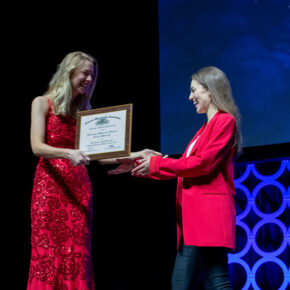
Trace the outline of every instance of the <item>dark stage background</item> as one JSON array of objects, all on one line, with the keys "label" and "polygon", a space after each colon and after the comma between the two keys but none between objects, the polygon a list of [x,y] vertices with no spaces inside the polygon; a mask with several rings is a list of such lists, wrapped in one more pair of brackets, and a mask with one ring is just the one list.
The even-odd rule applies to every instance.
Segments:
[{"label": "dark stage background", "polygon": [[[198,130],[204,122],[206,118],[192,113],[195,109],[188,100],[191,75],[202,67],[211,65],[216,66],[224,71],[229,78],[234,96],[242,116],[242,132],[245,147],[250,147],[286,143],[290,141],[290,128],[284,124],[290,124],[290,82],[290,0],[246,0],[242,1],[222,0],[218,1],[208,0],[201,1],[181,0],[159,0],[160,88],[161,149],[169,154],[180,154],[189,141],[192,133]],[[181,117],[176,122],[176,115]]]},{"label": "dark stage background", "polygon": [[[18,229],[12,228],[10,235],[17,245],[13,250],[17,262],[13,263],[13,271],[8,270],[12,285],[20,285],[13,289],[25,289],[28,277],[30,254],[30,202],[33,178],[37,159],[31,152],[29,139],[30,119],[30,110],[32,99],[46,91],[48,83],[58,64],[68,52],[79,50],[92,54],[99,62],[99,76],[92,102],[93,108],[123,104],[133,103],[132,151],[148,148],[159,150],[159,68],[158,45],[158,12],[157,1],[146,1],[141,3],[125,2],[103,3],[106,1],[98,1],[91,6],[69,6],[65,9],[47,2],[31,7],[24,5],[13,11],[13,21],[16,25],[9,41],[13,41],[13,72],[20,77],[12,85],[17,104],[16,111],[21,128],[18,132],[17,155],[21,160],[15,157],[13,176],[10,181],[13,186],[13,192],[17,193],[17,199],[11,196],[14,206],[13,223]],[[171,270],[175,255],[175,218],[174,214],[175,202],[175,182],[169,192],[161,191],[163,184],[148,180],[134,179],[129,175],[107,177],[106,173],[111,167],[100,167],[95,161],[88,167],[94,191],[93,251],[96,289],[164,289],[169,288]],[[21,173],[21,182],[15,182],[15,178]],[[21,276],[15,280],[15,272]]]},{"label": "dark stage background", "polygon": [[[133,103],[133,120],[132,151],[145,148],[160,149],[159,61],[158,11],[157,1],[128,2],[122,3],[117,2],[105,4],[101,1],[93,4],[84,3],[79,6],[70,5],[65,8],[50,2],[31,5],[26,3],[21,6],[13,7],[8,11],[11,16],[4,27],[7,31],[8,67],[12,70],[5,85],[9,92],[5,100],[5,108],[10,117],[6,121],[3,134],[10,145],[4,152],[6,159],[4,180],[8,185],[5,191],[8,201],[4,203],[4,225],[8,225],[4,240],[9,256],[5,262],[9,289],[25,289],[28,277],[30,253],[30,202],[33,178],[37,159],[31,152],[29,139],[30,119],[30,108],[33,98],[44,93],[57,65],[68,52],[79,50],[89,53],[96,57],[99,63],[99,76],[92,102],[93,108],[130,103]],[[108,177],[106,173],[110,166],[101,167],[95,161],[88,167],[94,191],[93,252],[96,289],[138,290],[159,289],[170,289],[170,278],[175,256],[176,239],[175,234],[175,181],[160,182],[133,178],[128,174]],[[263,160],[262,148],[267,159],[285,157],[289,148],[284,144],[279,147],[264,147],[245,149],[245,153],[239,160],[241,166],[248,161],[256,161],[256,152],[259,152],[259,160]]]}]

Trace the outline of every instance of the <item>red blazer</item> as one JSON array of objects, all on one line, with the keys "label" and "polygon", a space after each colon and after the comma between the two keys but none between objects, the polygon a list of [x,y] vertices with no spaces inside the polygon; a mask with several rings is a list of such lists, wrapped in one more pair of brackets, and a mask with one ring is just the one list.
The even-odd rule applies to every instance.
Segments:
[{"label": "red blazer", "polygon": [[[154,156],[150,158],[149,177],[156,179],[163,180],[174,178],[178,178],[177,187],[176,205],[177,223],[177,249],[182,235],[185,245],[206,246],[214,246],[225,247],[234,249],[235,239],[235,217],[236,213],[234,199],[235,192],[234,183],[233,158],[234,154],[233,146],[235,130],[235,120],[230,114],[219,111],[210,121],[208,124],[205,123],[193,138],[182,157],[178,159],[166,158],[159,156]],[[189,157],[186,157],[187,149],[199,135]]]}]

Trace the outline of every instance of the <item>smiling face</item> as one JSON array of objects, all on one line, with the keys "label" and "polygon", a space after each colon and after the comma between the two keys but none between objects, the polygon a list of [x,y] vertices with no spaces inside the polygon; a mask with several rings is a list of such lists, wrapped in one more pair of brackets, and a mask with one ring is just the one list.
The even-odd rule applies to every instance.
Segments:
[{"label": "smiling face", "polygon": [[208,113],[209,110],[212,105],[211,97],[210,94],[209,90],[202,86],[199,82],[194,79],[193,79],[191,83],[189,100],[193,102],[196,108],[197,112],[197,113],[201,114],[202,113]]},{"label": "smiling face", "polygon": [[94,71],[94,66],[92,62],[88,60],[85,60],[81,62],[81,63],[73,72],[70,78],[71,82],[72,90],[72,98],[74,99],[77,95],[85,93],[87,89],[89,89],[91,85],[94,78],[95,73],[98,73]]}]

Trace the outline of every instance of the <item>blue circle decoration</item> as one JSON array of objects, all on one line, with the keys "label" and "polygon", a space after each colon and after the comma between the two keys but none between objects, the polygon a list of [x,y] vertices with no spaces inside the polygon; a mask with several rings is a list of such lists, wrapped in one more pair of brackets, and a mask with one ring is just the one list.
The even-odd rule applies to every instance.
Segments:
[{"label": "blue circle decoration", "polygon": [[[237,251],[228,255],[228,259],[229,265],[236,263],[243,267],[246,273],[246,280],[242,289],[260,289],[259,284],[264,285],[263,281],[258,281],[260,275],[256,275],[258,270],[264,268],[265,263],[268,263],[266,269],[276,266],[276,270],[280,268],[283,273],[283,281],[272,280],[274,285],[280,285],[278,289],[286,289],[290,288],[290,259],[288,256],[290,244],[290,223],[289,219],[290,201],[290,160],[286,159],[281,159],[277,167],[277,159],[274,168],[278,168],[276,172],[272,172],[268,175],[259,173],[254,163],[247,164],[245,169],[241,176],[235,179],[235,186],[237,194],[242,196],[236,198],[237,209],[236,224],[241,230],[237,231],[236,237],[239,247]],[[276,246],[270,244],[271,240],[262,241],[267,235],[264,234],[269,232],[272,237],[277,239],[277,229],[280,231],[278,235],[279,241],[274,240]],[[270,161],[264,160],[267,164],[265,172],[271,168]],[[276,206],[269,209],[272,199],[276,202]],[[268,279],[277,279],[270,272]],[[271,251],[265,250],[270,247]],[[257,207],[257,200],[259,200],[259,204]],[[274,197],[279,193],[279,197]],[[266,204],[268,208],[264,208]],[[257,244],[257,237],[259,238]]]}]

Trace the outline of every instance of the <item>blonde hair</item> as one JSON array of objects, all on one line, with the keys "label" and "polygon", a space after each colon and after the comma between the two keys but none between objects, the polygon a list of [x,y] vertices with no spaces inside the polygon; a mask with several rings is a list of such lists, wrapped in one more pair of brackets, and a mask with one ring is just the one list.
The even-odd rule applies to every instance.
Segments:
[{"label": "blonde hair", "polygon": [[[69,115],[75,118],[77,111],[86,110],[91,108],[90,100],[94,90],[96,84],[98,65],[96,60],[91,56],[85,53],[78,51],[67,54],[59,65],[58,64],[57,70],[51,79],[49,85],[48,89],[45,94],[49,96],[52,101],[53,105],[53,111],[55,115],[62,115],[66,116]],[[75,69],[85,60],[91,61],[94,66],[94,74],[92,82],[89,88],[85,93],[78,96],[73,103],[71,109],[70,106],[72,95],[72,89],[71,82],[70,78]]]},{"label": "blonde hair", "polygon": [[219,69],[212,66],[201,68],[197,73],[192,75],[192,79],[197,81],[204,87],[209,90],[212,100],[213,105],[217,107],[221,111],[228,113],[234,117],[236,123],[236,127],[234,144],[234,148],[237,155],[241,154],[242,150],[242,145],[241,122],[241,118],[239,110],[235,103],[234,99],[232,95],[231,87],[228,79],[224,73]]}]

